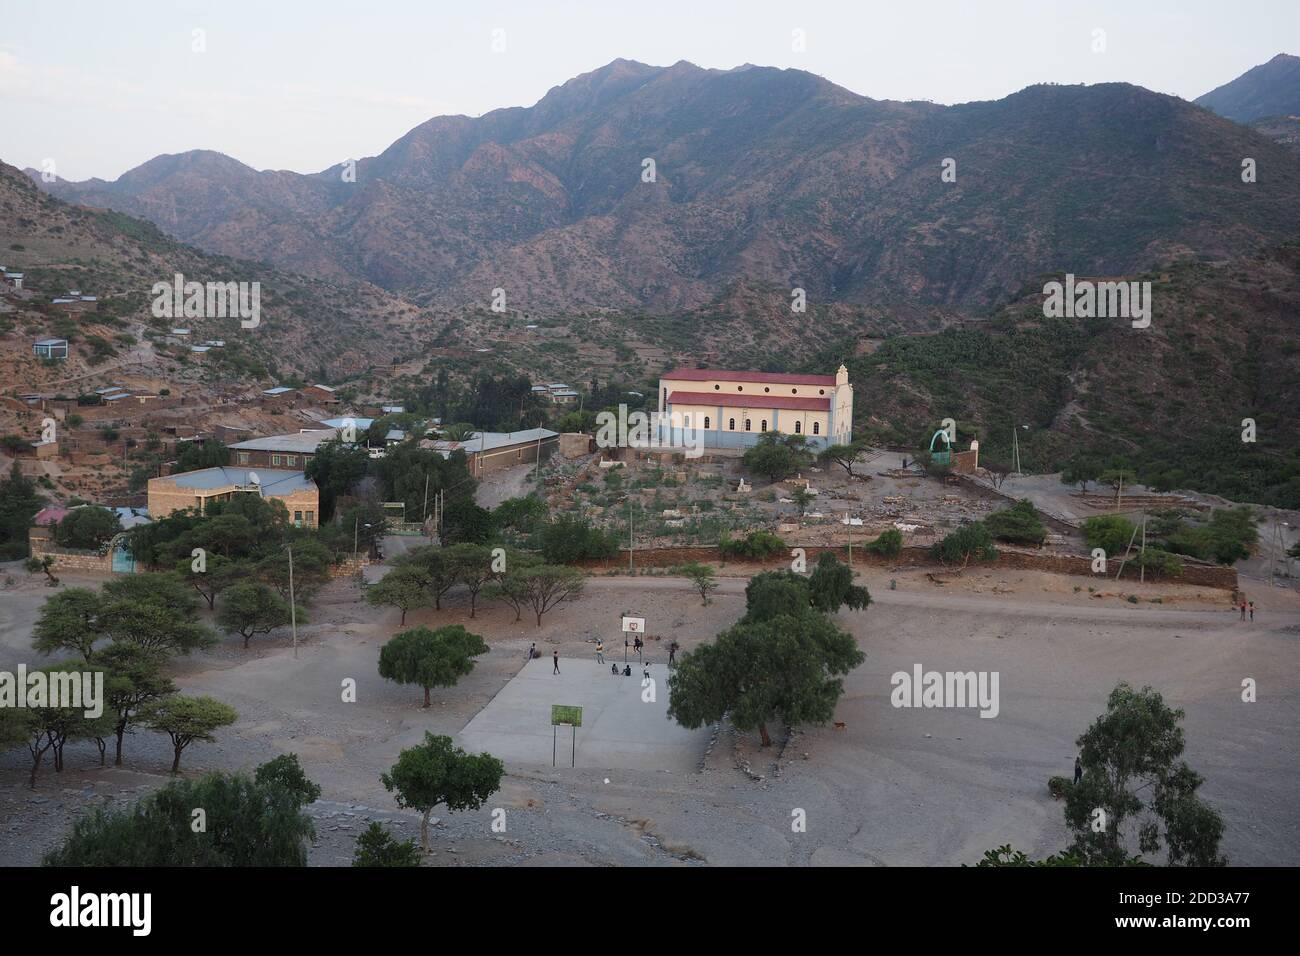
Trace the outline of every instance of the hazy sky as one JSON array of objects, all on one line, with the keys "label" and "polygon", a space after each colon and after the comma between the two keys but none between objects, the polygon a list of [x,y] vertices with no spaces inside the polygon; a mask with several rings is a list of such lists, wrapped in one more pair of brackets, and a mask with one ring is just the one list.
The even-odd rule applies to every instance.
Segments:
[{"label": "hazy sky", "polygon": [[[1114,0],[887,0],[772,2],[768,0],[532,0],[526,3],[491,0],[210,0],[5,0],[0,35],[0,159],[24,168],[52,159],[61,178],[115,177],[152,156],[198,148],[218,149],[254,167],[314,172],[345,159],[374,155],[425,118],[444,113],[480,114],[501,107],[533,104],[552,87],[619,57],[665,66],[684,58],[703,67],[728,68],[745,63],[806,69],[867,97],[955,102],[999,98],[1033,83],[1125,81],[1192,99],[1281,52],[1300,53],[1300,3],[1295,0]],[[1105,30],[1105,52],[1093,52],[1094,30]],[[505,52],[493,52],[493,30],[504,31]],[[795,29],[807,36],[805,52],[792,49]],[[196,51],[196,30],[203,30],[204,52]]]}]

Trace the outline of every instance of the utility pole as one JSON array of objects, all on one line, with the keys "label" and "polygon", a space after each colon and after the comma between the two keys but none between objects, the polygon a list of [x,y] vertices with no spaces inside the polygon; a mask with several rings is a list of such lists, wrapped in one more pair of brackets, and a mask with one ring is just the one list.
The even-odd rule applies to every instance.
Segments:
[{"label": "utility pole", "polygon": [[429,482],[429,474],[426,470],[426,478],[421,518],[423,524],[427,519],[428,494]]},{"label": "utility pole", "polygon": [[852,567],[852,539],[851,535],[852,529],[852,512],[850,510],[846,512],[846,522],[848,530],[848,565],[851,571]]},{"label": "utility pole", "polygon": [[1146,534],[1146,513],[1144,509],[1142,517],[1141,534],[1141,542],[1139,559],[1140,575],[1140,583],[1144,583],[1145,564],[1144,561]]},{"label": "utility pole", "polygon": [[288,544],[290,602],[292,634],[293,636],[293,652],[296,660],[298,656],[296,629],[296,608],[293,575],[293,569],[292,546]]},{"label": "utility pole", "polygon": [[359,520],[359,516],[358,514],[354,520],[354,563],[357,557],[358,545]]},{"label": "utility pole", "polygon": [[634,544],[633,531],[633,522],[632,497],[629,493],[628,499],[629,511],[629,574],[633,573],[633,548]]},{"label": "utility pole", "polygon": [[1015,471],[1017,476],[1021,475],[1020,468],[1020,463],[1018,447],[1018,431],[1013,424],[1013,459]]}]

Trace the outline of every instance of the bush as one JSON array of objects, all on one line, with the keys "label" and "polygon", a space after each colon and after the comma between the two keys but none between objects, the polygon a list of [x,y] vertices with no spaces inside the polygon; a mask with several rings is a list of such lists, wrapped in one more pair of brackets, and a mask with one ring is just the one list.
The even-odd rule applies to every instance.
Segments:
[{"label": "bush", "polygon": [[1011,507],[995,512],[987,517],[984,523],[994,539],[1014,544],[1026,544],[1039,546],[1046,540],[1047,530],[1039,518],[1038,513],[1030,501],[1022,501]]},{"label": "bush", "polygon": [[532,535],[532,540],[540,549],[546,562],[554,564],[565,564],[584,559],[596,559],[612,557],[618,553],[618,544],[613,534],[594,527],[582,519],[574,517],[563,517],[552,522],[544,524]]},{"label": "bush", "polygon": [[1071,782],[1068,778],[1061,776],[1051,776],[1048,781],[1048,789],[1050,794],[1054,797],[1059,799],[1064,796],[1068,789],[1072,786]]},{"label": "bush", "polygon": [[1182,565],[1177,556],[1165,550],[1149,547],[1139,554],[1138,562],[1140,568],[1167,575],[1178,575],[1182,573]]},{"label": "bush", "polygon": [[106,543],[116,534],[122,530],[119,518],[115,512],[96,506],[88,506],[73,509],[59,523],[55,528],[54,535],[56,543],[61,546],[74,549],[94,550]]},{"label": "bush", "polygon": [[769,532],[752,532],[742,539],[734,539],[724,536],[719,542],[719,551],[723,558],[735,558],[755,560],[763,560],[786,549],[786,544],[780,537]]},{"label": "bush", "polygon": [[1082,524],[1081,529],[1085,542],[1090,549],[1101,548],[1109,558],[1121,555],[1126,551],[1137,527],[1127,519],[1114,515],[1104,515],[1087,518]]},{"label": "bush", "polygon": [[865,546],[868,552],[887,558],[896,558],[901,553],[902,545],[902,533],[897,529],[888,529],[874,540]]},{"label": "bush", "polygon": [[932,556],[946,565],[959,563],[963,568],[973,558],[984,560],[996,559],[997,553],[988,530],[981,522],[973,522],[959,528],[931,547]]}]

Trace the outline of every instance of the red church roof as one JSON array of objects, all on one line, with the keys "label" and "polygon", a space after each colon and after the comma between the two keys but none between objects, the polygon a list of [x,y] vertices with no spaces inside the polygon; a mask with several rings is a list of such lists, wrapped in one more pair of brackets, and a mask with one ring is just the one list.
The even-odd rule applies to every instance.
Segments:
[{"label": "red church roof", "polygon": [[768,373],[764,372],[690,368],[679,368],[661,377],[668,380],[703,381],[735,381],[777,384],[835,386],[836,375],[819,375],[792,373]]},{"label": "red church roof", "polygon": [[816,411],[830,411],[830,400],[826,398],[817,398],[794,396],[733,394],[717,392],[687,392],[675,391],[670,393],[667,400],[668,404],[678,404],[748,408],[758,410],[771,408]]}]

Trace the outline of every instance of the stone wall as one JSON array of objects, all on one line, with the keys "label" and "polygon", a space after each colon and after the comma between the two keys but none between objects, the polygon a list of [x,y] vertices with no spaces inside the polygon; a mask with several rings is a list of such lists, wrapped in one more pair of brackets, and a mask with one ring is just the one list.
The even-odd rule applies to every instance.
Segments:
[{"label": "stone wall", "polygon": [[111,553],[101,555],[96,552],[61,548],[53,543],[51,530],[47,527],[29,529],[29,546],[31,557],[40,559],[48,555],[54,558],[53,570],[78,570],[111,573],[112,569]]},{"label": "stone wall", "polygon": [[[1089,557],[1016,551],[999,548],[997,560],[989,562],[972,562],[971,569],[992,568],[1010,568],[1039,571],[1113,581],[1119,566],[1112,561],[1108,575],[1093,574]],[[685,563],[721,563],[717,547],[651,548],[634,553],[634,567],[670,568]],[[1149,570],[1146,581],[1194,585],[1233,591],[1239,586],[1236,568],[1184,565],[1181,575],[1161,576]],[[931,557],[928,548],[906,547],[897,558],[886,559],[854,547],[853,564],[881,567],[928,567],[938,569],[944,567]],[[578,563],[582,567],[593,571],[628,568],[628,555],[624,549],[619,557]],[[842,561],[847,559],[847,547],[808,546],[804,548],[809,570],[814,567],[818,556],[825,551],[833,551]],[[730,564],[756,564],[766,569],[775,570],[789,567],[790,558],[788,549],[779,556],[764,562],[731,559]],[[1130,584],[1139,580],[1139,568],[1131,560],[1124,568],[1121,580]]]}]

